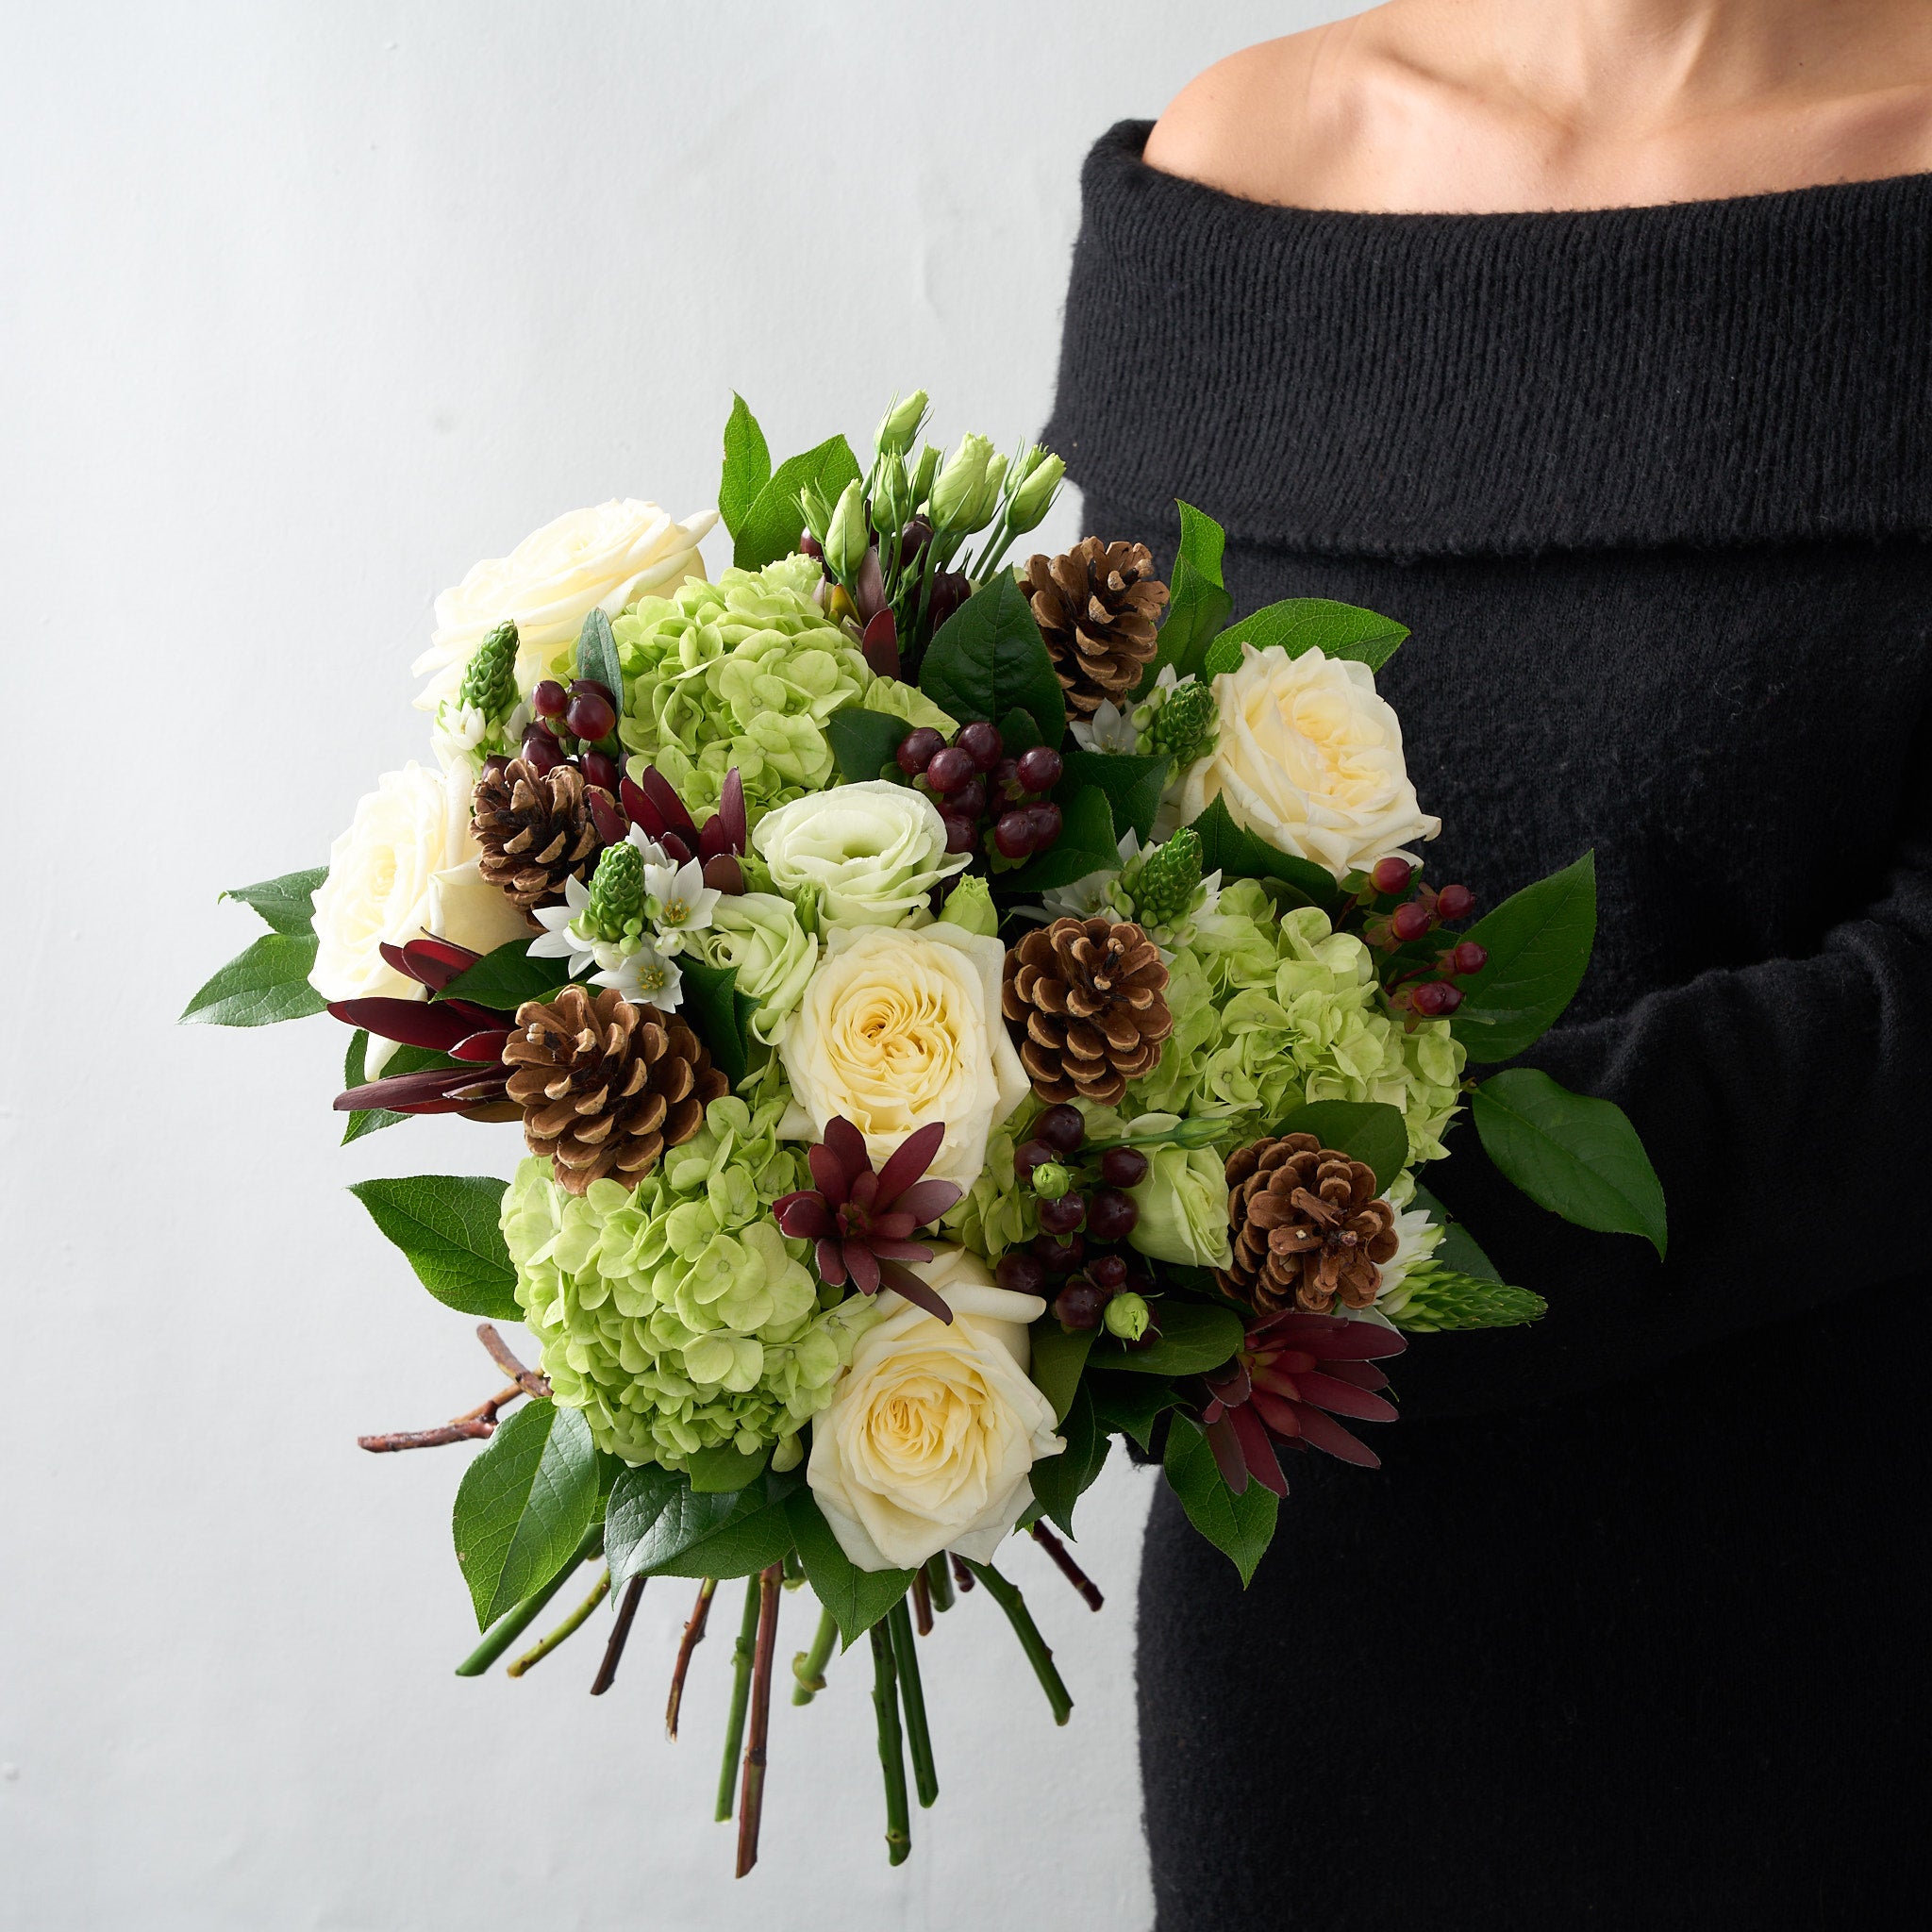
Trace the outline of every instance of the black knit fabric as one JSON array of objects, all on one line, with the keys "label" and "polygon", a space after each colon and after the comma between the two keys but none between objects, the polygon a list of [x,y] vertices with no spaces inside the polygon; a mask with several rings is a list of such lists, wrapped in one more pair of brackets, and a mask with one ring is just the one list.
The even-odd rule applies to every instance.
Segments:
[{"label": "black knit fabric", "polygon": [[1278,1541],[1249,1593],[1162,1496],[1142,1579],[1140,1684],[1147,1816],[1161,1927],[1865,1926],[1895,1889],[1928,1879],[1920,1813],[1932,1686],[1922,1634],[1932,1455],[1924,1390],[1932,1335],[1932,176],[1696,205],[1574,214],[1389,217],[1262,208],[1151,172],[1127,123],[1090,158],[1054,424],[1095,534],[1173,545],[1176,494],[1223,521],[1238,610],[1298,593],[1339,597],[1395,615],[1414,632],[1384,675],[1424,806],[1445,821],[1429,874],[1469,882],[1487,904],[1594,847],[1602,899],[1597,956],[1573,1016],[1528,1056],[1573,1087],[1615,1097],[1640,1124],[1671,1198],[1672,1256],[1555,1223],[1500,1183],[1465,1127],[1431,1180],[1504,1271],[1552,1301],[1535,1329],[1421,1339],[1394,1369],[1404,1421],[1375,1434],[1379,1474],[1295,1457]]}]

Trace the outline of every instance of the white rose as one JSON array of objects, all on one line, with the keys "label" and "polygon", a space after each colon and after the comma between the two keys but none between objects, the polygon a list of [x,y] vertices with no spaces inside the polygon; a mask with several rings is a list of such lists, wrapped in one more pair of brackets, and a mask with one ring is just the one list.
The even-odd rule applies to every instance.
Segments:
[{"label": "white rose", "polygon": [[1000,1290],[977,1257],[953,1247],[918,1271],[954,1310],[952,1324],[943,1324],[888,1290],[875,1296],[881,1318],[861,1336],[827,1406],[814,1421],[808,1481],[844,1554],[861,1570],[911,1569],[943,1549],[987,1562],[1033,1500],[1029,1471],[1037,1458],[1063,1452],[1051,1405],[1028,1377],[1029,1324],[1045,1311],[1042,1299]]},{"label": "white rose", "polygon": [[431,679],[415,703],[430,712],[458,692],[465,667],[485,636],[507,617],[519,625],[516,686],[525,696],[542,678],[565,676],[584,620],[593,608],[614,616],[641,595],[667,594],[687,577],[706,575],[697,545],[716,521],[716,511],[704,511],[678,523],[655,504],[626,498],[567,513],[526,537],[507,558],[479,561],[458,585],[437,597],[431,647],[411,667]]},{"label": "white rose", "polygon": [[790,1138],[821,1138],[832,1118],[842,1116],[858,1128],[875,1166],[882,1163],[917,1127],[942,1120],[946,1134],[928,1173],[969,1189],[981,1174],[989,1133],[1011,1113],[1028,1091],[1028,1082],[1001,1016],[1000,994],[1005,951],[999,940],[940,922],[915,931],[876,926],[835,929],[778,1049],[795,1098],[779,1130]]},{"label": "white rose", "polygon": [[1244,643],[1241,666],[1212,680],[1218,709],[1218,739],[1212,751],[1189,768],[1180,784],[1179,822],[1190,823],[1220,796],[1234,821],[1278,849],[1312,860],[1340,877],[1399,851],[1408,841],[1435,839],[1441,822],[1422,812],[1406,769],[1398,716],[1375,691],[1373,673],[1358,661],[1328,658],[1315,647],[1291,659],[1279,645],[1258,651]]},{"label": "white rose", "polygon": [[[474,867],[479,849],[471,832],[471,800],[475,772],[467,760],[459,760],[444,774],[413,763],[387,775],[358,803],[351,825],[333,842],[327,876],[314,896],[314,928],[320,944],[309,980],[326,1000],[375,995],[420,997],[422,987],[388,965],[379,950],[381,943],[399,944],[430,932],[484,952],[529,931],[502,892],[486,885]],[[496,909],[489,907],[482,893],[494,897]]]},{"label": "white rose", "polygon": [[821,893],[822,922],[835,925],[891,925],[924,911],[933,888],[968,866],[970,855],[946,853],[946,826],[935,804],[923,792],[884,780],[873,780],[809,793],[766,814],[752,833],[752,845],[780,891],[792,896],[813,887]]}]

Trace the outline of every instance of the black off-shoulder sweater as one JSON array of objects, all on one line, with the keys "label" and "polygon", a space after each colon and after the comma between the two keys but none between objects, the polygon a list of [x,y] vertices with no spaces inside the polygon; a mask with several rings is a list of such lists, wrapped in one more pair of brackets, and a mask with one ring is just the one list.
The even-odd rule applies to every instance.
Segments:
[{"label": "black off-shoulder sweater", "polygon": [[1091,155],[1052,425],[1097,534],[1173,546],[1177,495],[1222,521],[1237,612],[1291,594],[1335,596],[1397,616],[1414,633],[1384,674],[1424,808],[1443,819],[1429,874],[1467,881],[1487,903],[1594,848],[1602,899],[1597,955],[1573,1014],[1527,1058],[1634,1117],[1669,1192],[1671,1257],[1557,1224],[1505,1187],[1465,1126],[1429,1179],[1508,1276],[1549,1296],[1535,1328],[1421,1339],[1395,1367],[1404,1420],[1376,1433],[1378,1474],[1296,1457],[1276,1545],[1248,1593],[1163,1494],[1151,1527],[1141,1608],[1141,1747],[1160,1927],[1856,1926],[1927,1875],[1927,1523],[1932,1470],[1932,175],[1636,210],[1468,216],[1370,216],[1257,206],[1147,169],[1143,124],[1122,124]]}]

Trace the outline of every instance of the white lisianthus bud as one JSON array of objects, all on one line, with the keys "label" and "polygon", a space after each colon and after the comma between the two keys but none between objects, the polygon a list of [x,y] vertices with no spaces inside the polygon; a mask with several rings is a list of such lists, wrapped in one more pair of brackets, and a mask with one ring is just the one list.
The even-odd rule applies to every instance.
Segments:
[{"label": "white lisianthus bud", "polygon": [[924,422],[928,403],[927,392],[920,389],[902,400],[896,401],[882,420],[875,434],[874,444],[878,453],[901,456],[909,449]]},{"label": "white lisianthus bud", "polygon": [[941,529],[961,529],[976,527],[970,520],[977,511],[983,483],[994,452],[988,438],[969,433],[942,468],[932,487],[930,504],[934,524]]},{"label": "white lisianthus bud", "polygon": [[1039,525],[1050,508],[1065,473],[1065,461],[1035,445],[1031,450],[1008,508],[1008,528],[1015,535],[1026,533]]},{"label": "white lisianthus bud", "polygon": [[857,576],[870,544],[862,487],[856,478],[842,491],[829,520],[824,542],[826,563],[831,572],[842,580]]}]

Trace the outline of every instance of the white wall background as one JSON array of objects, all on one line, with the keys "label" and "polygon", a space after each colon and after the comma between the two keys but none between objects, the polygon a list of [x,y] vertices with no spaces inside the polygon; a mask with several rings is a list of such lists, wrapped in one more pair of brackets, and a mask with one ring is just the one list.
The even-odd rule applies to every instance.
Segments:
[{"label": "white wall background", "polygon": [[[1341,9],[1301,3],[763,4],[19,5],[0,56],[0,625],[11,705],[0,1342],[0,1925],[47,1932],[428,1932],[494,1924],[536,1928],[1144,1926],[1151,1917],[1135,1765],[1131,1613],[1146,1483],[1117,1466],[1087,1503],[1081,1554],[1111,1598],[1092,1618],[1029,1546],[1011,1554],[1080,1707],[1058,1732],[992,1606],[969,1599],[924,1654],[944,1794],[902,1871],[886,1868],[864,1662],[852,1658],[811,1709],[776,1708],[762,1865],[734,1887],[729,1831],[708,1824],[728,1627],[699,1656],[678,1747],[658,1721],[685,1586],[652,1585],[614,1693],[587,1700],[604,1623],[520,1683],[450,1675],[475,1636],[446,1530],[464,1448],[374,1460],[352,1446],[358,1431],[435,1423],[498,1386],[465,1321],[429,1300],[342,1187],[374,1173],[508,1170],[507,1130],[424,1121],[337,1149],[340,1030],[324,1019],[258,1033],[173,1027],[186,995],[256,930],[217,891],[320,861],[362,789],[425,746],[408,672],[437,589],[568,506],[637,493],[686,511],[710,502],[731,388],[747,394],[782,455],[841,428],[863,438],[895,388],[930,387],[942,430],[1020,438],[1046,417],[1082,151],[1116,117],[1155,114],[1190,74],[1234,47]],[[806,1641],[809,1607],[791,1598],[781,1655]]]}]

